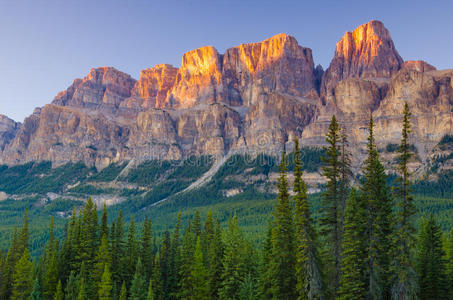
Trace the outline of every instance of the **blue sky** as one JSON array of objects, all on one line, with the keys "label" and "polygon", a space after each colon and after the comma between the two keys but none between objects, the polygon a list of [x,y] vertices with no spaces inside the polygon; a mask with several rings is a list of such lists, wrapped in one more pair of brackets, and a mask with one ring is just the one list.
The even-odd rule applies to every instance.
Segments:
[{"label": "blue sky", "polygon": [[346,1],[325,1],[321,0],[301,1],[259,1],[235,0],[187,1],[164,0],[158,1],[134,0],[62,0],[0,0],[0,112],[18,121],[31,114],[34,108],[49,103],[58,92],[67,88],[75,78],[84,77],[92,67],[112,66],[137,78],[140,70],[161,63],[168,63],[179,66],[183,52],[206,45],[213,45],[221,52],[230,47],[242,43],[259,41],[281,32],[295,36],[300,44],[313,50],[315,63],[327,68],[333,55],[336,43],[345,32],[373,19],[381,20],[390,31],[399,53],[405,60],[418,59],[426,60],[440,69],[453,68],[453,1]]}]

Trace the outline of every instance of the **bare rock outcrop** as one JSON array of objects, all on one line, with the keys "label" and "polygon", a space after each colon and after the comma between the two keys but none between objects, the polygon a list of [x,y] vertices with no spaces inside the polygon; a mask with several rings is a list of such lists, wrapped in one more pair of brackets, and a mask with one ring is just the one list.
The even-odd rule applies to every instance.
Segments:
[{"label": "bare rock outcrop", "polygon": [[3,115],[0,115],[0,152],[4,149],[6,145],[10,143],[11,141],[15,136],[17,132],[20,128],[21,124],[16,122],[13,120]]}]

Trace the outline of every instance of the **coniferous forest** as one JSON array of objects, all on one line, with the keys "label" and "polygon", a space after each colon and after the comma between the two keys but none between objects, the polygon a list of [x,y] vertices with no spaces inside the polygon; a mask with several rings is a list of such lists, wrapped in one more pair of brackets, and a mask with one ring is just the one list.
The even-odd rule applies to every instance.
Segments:
[{"label": "coniferous forest", "polygon": [[421,222],[414,220],[417,211],[414,201],[409,163],[412,157],[410,110],[407,103],[404,108],[401,142],[398,146],[398,164],[395,170],[396,184],[390,188],[374,137],[374,124],[371,116],[368,126],[367,156],[359,176],[351,171],[351,157],[346,130],[333,116],[327,133],[322,172],[327,180],[322,196],[322,207],[318,218],[312,217],[306,184],[302,178],[303,168],[298,140],[294,143],[294,184],[289,185],[287,175],[287,158],[284,152],[281,157],[277,200],[272,217],[267,225],[266,237],[258,243],[247,238],[238,225],[238,218],[233,211],[226,227],[221,225],[219,219],[209,212],[204,219],[196,210],[188,224],[182,224],[180,214],[176,225],[159,236],[153,233],[152,220],[145,220],[143,228],[139,230],[133,219],[126,224],[121,213],[113,220],[109,219],[106,206],[99,216],[96,205],[89,199],[81,212],[74,210],[66,225],[64,237],[59,240],[54,233],[54,219],[50,218],[49,239],[40,257],[31,257],[29,249],[29,229],[27,211],[25,215],[22,228],[15,230],[7,253],[0,252],[0,299],[91,299],[283,299],[453,299],[453,233],[445,234],[432,215],[424,216]]}]

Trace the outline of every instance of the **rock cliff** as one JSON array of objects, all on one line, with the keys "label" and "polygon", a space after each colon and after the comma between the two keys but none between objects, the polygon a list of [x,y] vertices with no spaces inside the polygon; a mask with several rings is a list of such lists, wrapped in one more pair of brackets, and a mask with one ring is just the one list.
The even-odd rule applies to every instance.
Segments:
[{"label": "rock cliff", "polygon": [[211,45],[184,53],[180,69],[164,63],[142,71],[138,80],[113,68],[107,67],[92,69],[84,79],[76,79],[70,87],[56,96],[52,103],[37,109],[21,125],[0,115],[0,164],[15,164],[38,160],[50,160],[56,165],[71,161],[81,161],[102,168],[113,162],[154,158],[163,159],[179,159],[193,155],[209,154],[222,156],[231,151],[276,153],[298,136],[304,145],[322,145],[331,116],[335,113],[348,130],[358,166],[363,155],[363,144],[366,139],[366,123],[372,113],[376,118],[378,142],[384,145],[399,141],[402,105],[405,101],[409,102],[413,113],[414,137],[421,159],[444,134],[453,132],[453,70],[439,71],[424,61],[403,61],[397,51],[388,31],[380,21],[371,21],[344,35],[337,45],[333,59],[325,72],[321,66],[314,67],[311,49],[300,46],[294,37],[284,34],[280,34],[258,43],[243,44],[226,50],[222,55]]}]

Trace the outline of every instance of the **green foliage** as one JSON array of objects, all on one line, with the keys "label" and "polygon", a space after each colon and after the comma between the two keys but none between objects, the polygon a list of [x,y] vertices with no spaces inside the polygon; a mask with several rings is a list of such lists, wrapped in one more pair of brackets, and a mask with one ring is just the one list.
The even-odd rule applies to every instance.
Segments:
[{"label": "green foliage", "polygon": [[343,250],[341,262],[341,275],[339,293],[339,299],[364,299],[366,296],[366,279],[364,269],[367,254],[366,251],[366,232],[367,218],[366,203],[364,198],[358,195],[356,191],[352,189],[346,206],[345,219],[345,229],[343,241]]},{"label": "green foliage", "polygon": [[340,127],[334,115],[333,114],[326,138],[328,146],[325,150],[325,155],[323,158],[324,165],[322,168],[322,173],[327,179],[326,185],[322,200],[322,207],[320,224],[321,226],[321,234],[324,236],[328,246],[328,256],[333,260],[328,264],[331,270],[330,274],[333,276],[333,291],[335,296],[338,288],[340,277],[340,265],[341,243],[343,216],[340,191],[341,185],[341,166],[340,157],[341,159],[340,144],[341,139],[340,132]]},{"label": "green foliage", "polygon": [[28,248],[23,252],[23,254],[15,266],[14,271],[12,279],[12,292],[11,299],[17,300],[21,299],[25,300],[30,296],[33,288],[33,265],[30,259],[30,254]]},{"label": "green foliage", "polygon": [[129,171],[124,180],[131,183],[135,183],[142,186],[146,186],[155,185],[156,181],[162,176],[176,164],[176,162],[155,160],[150,160],[145,162],[144,162],[136,167]]},{"label": "green foliage", "polygon": [[272,289],[273,296],[279,299],[293,299],[295,295],[296,280],[295,275],[295,264],[296,260],[295,253],[295,232],[293,216],[288,189],[287,172],[285,153],[283,153],[280,168],[280,176],[278,182],[278,192],[277,204],[274,212],[272,238],[272,257],[271,262]]},{"label": "green foliage", "polygon": [[422,299],[442,299],[446,293],[445,270],[444,253],[442,248],[441,233],[440,227],[437,224],[432,214],[427,218],[423,218],[419,235],[416,266],[418,274],[420,291],[418,296]]},{"label": "green foliage", "polygon": [[10,194],[31,194],[33,193],[44,194],[48,192],[61,192],[66,186],[66,185],[75,183],[77,179],[84,178],[95,171],[91,168],[87,168],[83,163],[69,163],[60,167],[52,169],[50,162],[45,162],[35,163],[31,162],[23,165],[8,167],[0,167],[0,190]]},{"label": "green foliage", "polygon": [[295,215],[294,220],[296,232],[296,245],[295,249],[296,253],[295,271],[297,282],[296,288],[299,299],[321,299],[323,295],[323,282],[317,237],[310,211],[308,201],[307,188],[302,176],[302,163],[300,158],[299,141],[295,140],[295,175],[294,183]]},{"label": "green foliage", "polygon": [[107,182],[112,181],[117,178],[121,171],[126,167],[127,163],[125,162],[126,163],[119,164],[113,163],[108,166],[100,171],[99,173],[94,174],[87,179],[91,181],[102,182]]}]

